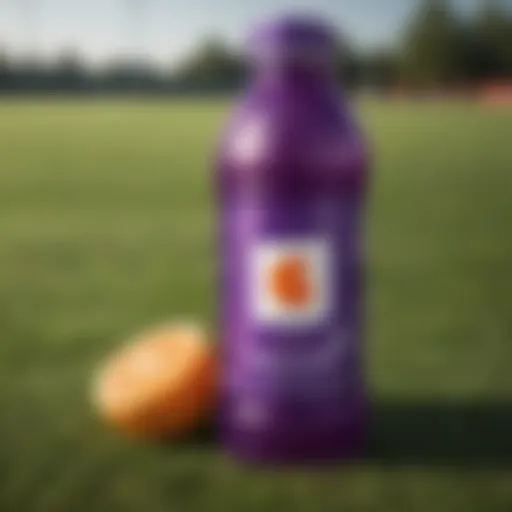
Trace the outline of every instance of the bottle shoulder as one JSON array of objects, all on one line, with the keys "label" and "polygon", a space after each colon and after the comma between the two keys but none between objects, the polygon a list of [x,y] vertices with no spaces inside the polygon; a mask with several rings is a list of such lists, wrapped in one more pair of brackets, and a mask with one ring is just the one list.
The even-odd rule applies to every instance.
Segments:
[{"label": "bottle shoulder", "polygon": [[366,143],[348,102],[344,99],[333,94],[301,95],[295,94],[257,94],[249,92],[236,106],[227,127],[221,144],[220,159],[231,166],[245,167],[260,166],[267,168],[284,167],[319,168],[335,168],[339,171],[346,167],[365,166],[367,155]]}]

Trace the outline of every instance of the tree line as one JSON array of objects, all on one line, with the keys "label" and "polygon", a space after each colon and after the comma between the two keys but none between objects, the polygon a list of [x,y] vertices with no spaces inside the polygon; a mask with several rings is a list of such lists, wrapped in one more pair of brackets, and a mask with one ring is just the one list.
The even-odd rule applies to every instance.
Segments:
[{"label": "tree line", "polygon": [[[367,87],[385,91],[395,87],[422,89],[478,86],[485,83],[512,80],[512,12],[497,0],[483,1],[472,17],[463,17],[453,8],[448,0],[425,0],[409,24],[395,47],[376,51],[358,51],[345,41],[336,60],[337,73],[346,86],[353,88]],[[8,55],[0,50],[0,91],[31,91],[130,92],[134,91],[187,93],[211,91],[232,91],[243,83],[247,74],[247,68],[240,53],[218,38],[211,38],[202,42],[194,53],[176,70],[167,73],[157,70],[144,61],[120,60],[113,62],[102,71],[95,71],[86,66],[79,53],[70,51],[64,53],[54,66],[44,66],[36,59],[26,60],[22,63],[12,63]]]}]

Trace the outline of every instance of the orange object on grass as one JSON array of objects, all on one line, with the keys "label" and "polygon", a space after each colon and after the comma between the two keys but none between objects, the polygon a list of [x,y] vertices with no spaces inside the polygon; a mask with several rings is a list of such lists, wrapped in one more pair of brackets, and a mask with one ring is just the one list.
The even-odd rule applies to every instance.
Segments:
[{"label": "orange object on grass", "polygon": [[301,307],[306,305],[310,302],[312,294],[308,265],[303,258],[296,256],[292,256],[283,259],[277,262],[270,272],[270,285],[274,296],[282,303],[294,307]]},{"label": "orange object on grass", "polygon": [[171,324],[152,330],[137,337],[108,361],[102,369],[95,383],[93,399],[101,415],[116,428],[130,434],[147,437],[164,437],[182,434],[196,427],[212,409],[215,401],[216,387],[216,362],[213,348],[204,331],[194,325]]}]

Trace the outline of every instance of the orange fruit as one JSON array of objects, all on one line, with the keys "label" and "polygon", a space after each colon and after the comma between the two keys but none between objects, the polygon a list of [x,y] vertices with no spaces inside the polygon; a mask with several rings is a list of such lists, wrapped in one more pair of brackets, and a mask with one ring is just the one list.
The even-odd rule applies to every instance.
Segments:
[{"label": "orange fruit", "polygon": [[104,364],[96,379],[93,391],[93,400],[100,414],[112,425],[125,433],[146,437],[165,437],[183,434],[197,426],[213,408],[216,392],[216,363],[213,347],[206,333],[199,327],[193,324],[169,324],[151,330],[136,337]]},{"label": "orange fruit", "polygon": [[311,285],[309,279],[308,265],[303,258],[296,256],[290,256],[278,261],[271,270],[270,275],[270,285],[273,295],[282,303],[294,307],[301,307],[307,305],[311,299]]}]

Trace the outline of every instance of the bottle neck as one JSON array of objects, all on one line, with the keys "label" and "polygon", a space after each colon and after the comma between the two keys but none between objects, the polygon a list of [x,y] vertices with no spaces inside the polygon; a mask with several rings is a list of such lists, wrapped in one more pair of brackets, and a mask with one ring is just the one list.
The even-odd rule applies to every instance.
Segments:
[{"label": "bottle neck", "polygon": [[255,83],[260,86],[267,87],[267,86],[276,87],[293,87],[294,89],[325,90],[334,86],[334,75],[331,69],[327,67],[321,67],[293,65],[286,65],[282,63],[274,66],[271,65],[258,67],[255,71]]}]

